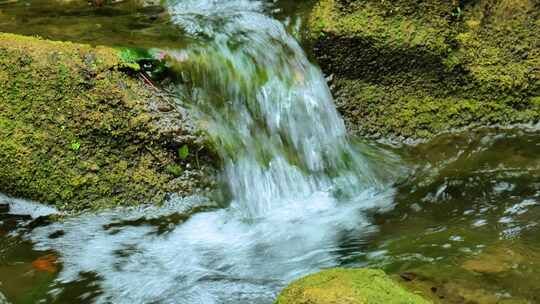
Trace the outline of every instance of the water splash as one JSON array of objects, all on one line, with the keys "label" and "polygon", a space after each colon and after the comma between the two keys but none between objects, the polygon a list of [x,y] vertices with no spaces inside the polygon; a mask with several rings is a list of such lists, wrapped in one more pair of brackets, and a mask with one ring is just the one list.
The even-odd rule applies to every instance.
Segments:
[{"label": "water splash", "polygon": [[43,205],[36,202],[29,201],[21,199],[12,198],[1,193],[0,194],[0,204],[5,204],[8,206],[8,210],[7,214],[22,215],[27,215],[33,218],[38,218],[38,217],[51,215],[60,213],[55,208],[48,206]]}]

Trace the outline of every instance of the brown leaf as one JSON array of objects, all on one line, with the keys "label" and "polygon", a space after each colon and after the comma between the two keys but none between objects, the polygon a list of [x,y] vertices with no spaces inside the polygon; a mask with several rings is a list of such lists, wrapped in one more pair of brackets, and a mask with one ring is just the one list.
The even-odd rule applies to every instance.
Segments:
[{"label": "brown leaf", "polygon": [[57,268],[58,261],[57,257],[53,254],[48,254],[37,259],[32,262],[32,265],[35,270],[40,271],[52,273],[56,273],[58,270],[58,266]]}]

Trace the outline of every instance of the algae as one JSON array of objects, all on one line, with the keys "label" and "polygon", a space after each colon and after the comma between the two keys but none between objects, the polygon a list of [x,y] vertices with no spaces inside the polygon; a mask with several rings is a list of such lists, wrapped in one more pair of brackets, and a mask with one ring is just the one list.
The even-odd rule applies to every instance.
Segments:
[{"label": "algae", "polygon": [[540,36],[538,30],[540,11],[537,2],[526,0],[437,1],[421,2],[406,0],[388,2],[371,0],[363,1],[321,0],[312,12],[309,23],[309,35],[315,56],[326,74],[334,76],[331,83],[338,107],[352,133],[369,137],[390,137],[400,139],[429,138],[441,132],[463,127],[538,122],[540,118],[538,99],[540,95]]},{"label": "algae", "polygon": [[351,304],[409,304],[432,303],[422,297],[409,291],[394,281],[381,270],[367,269],[343,269],[337,268],[322,271],[302,278],[285,288],[278,298],[275,304],[328,304],[332,303]]},{"label": "algae", "polygon": [[[210,176],[212,161],[207,155],[205,137],[188,120],[188,114],[175,111],[160,112],[160,104],[176,102],[136,77],[138,73],[122,60],[118,50],[64,42],[54,42],[31,37],[0,33],[0,155],[0,193],[51,203],[62,209],[76,210],[109,206],[161,202],[169,192],[188,194],[212,184]],[[194,151],[202,151],[196,163],[194,157],[179,159],[176,150],[186,144]],[[190,170],[167,170],[172,166],[190,167]]]}]

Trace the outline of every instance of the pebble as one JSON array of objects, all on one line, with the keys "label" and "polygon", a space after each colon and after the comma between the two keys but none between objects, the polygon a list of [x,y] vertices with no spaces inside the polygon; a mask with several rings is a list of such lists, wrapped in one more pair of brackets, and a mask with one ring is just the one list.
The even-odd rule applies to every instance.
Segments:
[{"label": "pebble", "polygon": [[158,111],[163,112],[169,112],[173,110],[173,108],[170,104],[166,103],[159,103],[157,107]]},{"label": "pebble", "polygon": [[416,279],[417,275],[415,273],[409,272],[403,272],[405,273],[401,273],[400,276],[403,280],[408,281],[412,281]]}]

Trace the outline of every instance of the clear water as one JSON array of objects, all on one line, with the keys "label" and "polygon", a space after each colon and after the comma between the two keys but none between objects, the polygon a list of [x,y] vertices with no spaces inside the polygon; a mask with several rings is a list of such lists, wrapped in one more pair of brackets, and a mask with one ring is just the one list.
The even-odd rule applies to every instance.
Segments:
[{"label": "clear water", "polygon": [[[381,267],[393,273],[409,271],[431,277],[430,267],[455,270],[444,277],[430,278],[430,283],[447,288],[447,281],[476,281],[467,276],[466,260],[495,246],[524,247],[526,252],[535,252],[538,213],[540,137],[535,132],[489,131],[447,136],[413,147],[392,148],[350,140],[335,108],[323,75],[308,59],[294,36],[301,26],[278,10],[284,3],[241,0],[178,0],[167,3],[168,14],[181,32],[182,49],[173,43],[160,44],[156,53],[182,74],[183,82],[178,86],[179,102],[188,100],[193,114],[199,117],[215,143],[224,162],[223,177],[230,198],[224,209],[203,198],[174,198],[164,207],[110,210],[52,221],[55,211],[29,202],[2,197],[0,201],[7,206],[0,214],[0,290],[14,303],[270,303],[285,285],[296,278],[324,268],[338,266],[366,266]],[[540,293],[532,285],[524,291],[496,272],[479,281],[479,288],[500,296],[535,301]],[[540,263],[534,257],[523,259],[529,272],[505,270],[502,275],[535,282]]]}]

